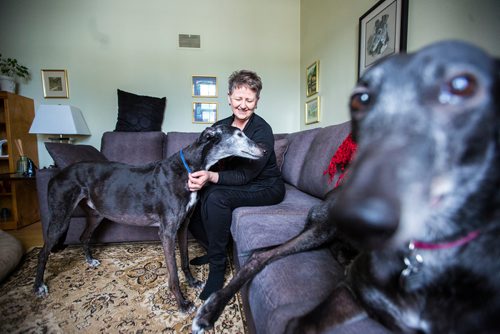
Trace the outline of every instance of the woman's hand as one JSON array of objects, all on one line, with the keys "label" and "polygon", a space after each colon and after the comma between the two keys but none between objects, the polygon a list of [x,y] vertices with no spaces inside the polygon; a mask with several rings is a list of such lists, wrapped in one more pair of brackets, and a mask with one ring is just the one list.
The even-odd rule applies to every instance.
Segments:
[{"label": "woman's hand", "polygon": [[209,171],[201,170],[202,171],[197,171],[190,174],[189,173],[188,185],[188,189],[191,191],[197,191],[204,187],[207,182],[216,183],[218,182],[218,173]]}]

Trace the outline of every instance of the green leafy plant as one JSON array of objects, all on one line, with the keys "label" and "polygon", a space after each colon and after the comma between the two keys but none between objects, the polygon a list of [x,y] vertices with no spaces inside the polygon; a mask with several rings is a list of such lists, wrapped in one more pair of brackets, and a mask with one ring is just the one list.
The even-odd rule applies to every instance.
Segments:
[{"label": "green leafy plant", "polygon": [[1,55],[3,54],[0,54],[0,73],[7,76],[12,77],[16,77],[22,78],[27,80],[30,78],[30,74],[28,68],[20,64],[19,64],[17,60],[13,58],[6,58]]}]

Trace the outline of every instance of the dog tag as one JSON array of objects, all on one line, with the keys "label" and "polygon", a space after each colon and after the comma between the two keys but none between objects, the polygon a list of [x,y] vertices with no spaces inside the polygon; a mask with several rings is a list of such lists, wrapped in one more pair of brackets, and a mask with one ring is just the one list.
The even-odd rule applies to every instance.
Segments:
[{"label": "dog tag", "polygon": [[420,269],[423,263],[423,259],[421,255],[415,252],[415,248],[413,243],[410,243],[409,246],[410,253],[403,259],[405,266],[400,275],[400,285],[404,290],[408,291],[412,291],[417,290],[421,283],[421,281],[419,278]]}]

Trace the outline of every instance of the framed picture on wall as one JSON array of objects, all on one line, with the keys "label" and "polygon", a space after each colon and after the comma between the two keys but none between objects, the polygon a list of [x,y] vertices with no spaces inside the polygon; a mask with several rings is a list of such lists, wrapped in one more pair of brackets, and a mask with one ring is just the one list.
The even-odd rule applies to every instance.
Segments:
[{"label": "framed picture on wall", "polygon": [[204,123],[211,124],[217,121],[217,115],[218,103],[209,102],[211,103],[203,102],[193,102],[193,111],[192,109],[193,117],[193,123]]},{"label": "framed picture on wall", "polygon": [[217,82],[217,78],[214,76],[196,76],[192,75],[192,97],[218,97]]},{"label": "framed picture on wall", "polygon": [[320,100],[319,96],[316,96],[316,97],[310,100],[305,103],[305,124],[309,124],[318,123],[319,121],[320,104]]},{"label": "framed picture on wall", "polygon": [[43,88],[44,98],[69,98],[68,79],[66,70],[55,70],[41,69],[42,80],[42,84]]},{"label": "framed picture on wall", "polygon": [[368,10],[359,20],[359,43],[358,66],[358,78],[371,66],[378,61],[384,58],[406,50],[407,34],[408,8],[408,0],[381,0]]},{"label": "framed picture on wall", "polygon": [[309,97],[319,92],[319,61],[316,61],[306,68],[306,96]]}]

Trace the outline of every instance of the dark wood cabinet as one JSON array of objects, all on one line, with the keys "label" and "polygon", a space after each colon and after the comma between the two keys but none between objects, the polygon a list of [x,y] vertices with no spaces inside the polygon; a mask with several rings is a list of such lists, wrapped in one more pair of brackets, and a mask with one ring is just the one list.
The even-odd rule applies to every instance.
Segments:
[{"label": "dark wood cabinet", "polygon": [[34,178],[25,178],[14,175],[17,169],[17,162],[20,156],[20,153],[15,144],[15,140],[20,139],[22,146],[24,155],[28,156],[38,167],[38,158],[37,139],[35,134],[29,134],[29,129],[34,117],[34,104],[33,100],[22,96],[2,91],[0,94],[0,139],[3,143],[1,152],[0,161],[0,229],[6,230],[11,229],[16,229],[36,222],[40,219],[38,202],[36,190],[36,183]]}]

